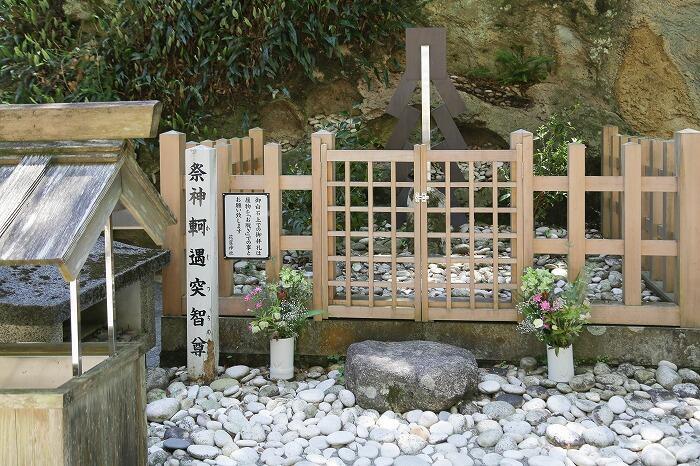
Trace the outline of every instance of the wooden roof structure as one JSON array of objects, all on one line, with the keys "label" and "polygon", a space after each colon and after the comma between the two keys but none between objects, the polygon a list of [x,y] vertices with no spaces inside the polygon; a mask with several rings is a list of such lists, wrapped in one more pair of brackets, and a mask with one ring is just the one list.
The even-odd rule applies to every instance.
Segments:
[{"label": "wooden roof structure", "polygon": [[128,139],[156,136],[161,104],[156,101],[126,102],[0,106],[0,243],[0,265],[52,264],[57,266],[67,281],[75,281],[93,245],[103,230],[119,201],[143,227],[156,244],[163,244],[166,227],[175,223],[175,218],[133,157],[133,145]]}]

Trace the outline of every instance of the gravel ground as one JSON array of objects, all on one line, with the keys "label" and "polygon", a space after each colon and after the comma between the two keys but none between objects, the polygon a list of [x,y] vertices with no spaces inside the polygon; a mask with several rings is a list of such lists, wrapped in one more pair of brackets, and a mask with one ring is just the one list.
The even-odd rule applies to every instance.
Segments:
[{"label": "gravel ground", "polygon": [[148,375],[149,465],[352,465],[521,466],[575,466],[615,465],[671,466],[678,464],[699,464],[700,450],[700,374],[665,361],[650,369],[625,363],[615,367],[602,363],[578,367],[576,376],[568,385],[547,380],[546,368],[538,365],[534,358],[524,358],[518,366],[504,365],[482,369],[477,396],[444,412],[412,411],[404,413],[368,411],[355,404],[355,395],[343,386],[342,366],[312,367],[298,373],[295,382],[269,381],[267,369],[242,366],[220,368],[220,377],[209,385],[191,384],[183,368],[151,369]]}]

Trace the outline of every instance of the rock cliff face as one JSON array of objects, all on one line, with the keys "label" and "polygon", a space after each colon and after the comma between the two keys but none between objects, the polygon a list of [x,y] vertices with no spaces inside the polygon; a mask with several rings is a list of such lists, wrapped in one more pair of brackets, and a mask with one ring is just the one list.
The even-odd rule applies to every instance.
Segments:
[{"label": "rock cliff face", "polygon": [[[509,100],[507,88],[499,100],[483,89],[457,85],[468,109],[457,121],[466,139],[477,145],[486,141],[494,145],[505,145],[510,131],[520,128],[534,131],[543,120],[557,110],[578,102],[580,118],[577,126],[585,142],[596,145],[601,125],[617,124],[624,130],[652,136],[670,136],[673,131],[688,127],[700,127],[700,41],[700,2],[687,0],[587,0],[557,1],[523,0],[434,0],[427,5],[426,25],[447,28],[448,46],[448,69],[457,81],[474,75],[477,69],[494,69],[496,51],[522,46],[527,56],[541,55],[553,57],[554,63],[547,80],[520,90]],[[388,88],[379,81],[351,83],[346,80],[332,81],[311,87],[305,98],[294,103],[307,118],[320,113],[334,113],[340,110],[359,112],[368,120],[375,120],[378,134],[394,123],[390,118],[381,116],[401,74],[390,75]],[[328,102],[328,107],[319,104],[319,98]],[[288,122],[279,122],[287,126],[283,132],[288,135]]]}]

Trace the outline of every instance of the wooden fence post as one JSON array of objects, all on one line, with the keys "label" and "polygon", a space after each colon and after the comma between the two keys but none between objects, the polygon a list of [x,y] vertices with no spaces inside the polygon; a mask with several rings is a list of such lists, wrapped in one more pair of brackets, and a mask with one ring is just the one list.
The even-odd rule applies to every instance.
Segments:
[{"label": "wooden fence post", "polygon": [[[516,176],[522,177],[521,193],[517,193],[515,189],[512,190],[511,197],[513,203],[518,201],[522,203],[521,210],[523,213],[523,218],[519,220],[512,217],[511,221],[516,224],[520,223],[524,231],[517,233],[518,239],[515,241],[523,241],[522,246],[518,247],[522,252],[523,256],[521,261],[517,261],[522,265],[523,269],[533,265],[534,252],[533,253],[534,230],[534,206],[533,202],[534,184],[533,157],[534,157],[533,134],[524,130],[518,130],[510,133],[510,148],[515,149],[518,143],[522,145],[522,166],[516,167]],[[519,280],[519,276],[522,271],[517,266],[512,272],[515,277]],[[513,245],[513,251],[517,250]]]},{"label": "wooden fence post", "polygon": [[264,146],[263,167],[265,192],[269,193],[269,213],[270,257],[266,264],[266,272],[268,284],[278,280],[282,262],[280,242],[282,222],[281,193],[280,186],[281,164],[281,149],[279,144],[273,143],[269,143]]},{"label": "wooden fence post", "polygon": [[215,141],[217,169],[217,194],[215,200],[217,208],[217,224],[219,248],[218,269],[219,279],[218,283],[219,287],[218,292],[220,297],[227,297],[233,295],[233,266],[232,261],[224,259],[225,249],[224,223],[223,222],[224,216],[223,193],[228,192],[230,188],[231,162],[231,154],[232,150],[231,146],[226,139],[219,139]]},{"label": "wooden fence post", "polygon": [[[313,299],[313,309],[327,310],[322,308],[323,304],[323,292],[328,284],[323,282],[328,278],[322,276],[323,260],[328,260],[322,253],[322,241],[330,241],[325,235],[321,221],[323,210],[321,191],[324,189],[325,183],[322,176],[322,166],[321,145],[325,144],[328,150],[333,150],[335,146],[335,135],[327,131],[319,131],[312,134],[311,141],[312,169],[312,227],[313,247],[312,251],[313,285],[314,290]],[[332,188],[328,188],[328,195],[332,196],[331,192]],[[321,320],[322,316],[315,316],[316,320]]]},{"label": "wooden fence post", "polygon": [[675,133],[675,142],[677,158],[677,170],[679,175],[678,210],[679,227],[678,232],[679,285],[678,290],[682,327],[700,327],[700,266],[700,216],[698,212],[698,204],[700,200],[700,138],[700,132],[692,129],[686,129]]},{"label": "wooden fence post", "polygon": [[622,172],[624,181],[623,212],[623,233],[624,247],[623,270],[623,292],[625,305],[641,305],[641,264],[642,260],[641,251],[641,202],[642,198],[641,187],[641,145],[629,142],[622,145]]},{"label": "wooden fence post", "polygon": [[[649,193],[651,206],[650,207],[651,215],[650,230],[652,240],[661,239],[665,239],[665,230],[663,208],[663,199],[664,193],[658,192],[653,193]],[[651,141],[651,159],[652,165],[651,176],[662,176],[667,175],[664,170],[664,141],[657,139]],[[665,270],[665,257],[661,256],[656,256],[651,258],[651,265],[650,276],[653,281],[663,281]]]},{"label": "wooden fence post", "polygon": [[[609,213],[610,219],[610,234],[609,238],[616,239],[621,238],[621,213],[622,205],[620,200],[621,196],[621,192],[612,192],[610,195],[610,209]],[[621,161],[620,156],[622,141],[621,137],[618,132],[617,127],[613,127],[611,134],[611,176],[621,176]]]},{"label": "wooden fence post", "polygon": [[[677,205],[678,193],[663,193],[663,207],[664,239],[671,240],[677,239]],[[678,304],[678,295],[675,293],[677,281],[677,257],[665,257],[664,285],[664,290],[670,293],[674,293],[674,300]],[[664,153],[664,174],[667,176],[672,176],[677,178],[675,143],[672,139],[663,143]]]},{"label": "wooden fence post", "polygon": [[184,188],[183,184],[184,176],[185,134],[175,131],[169,131],[161,134],[159,138],[160,154],[160,191],[163,199],[176,217],[176,224],[167,227],[163,248],[170,250],[170,261],[163,271],[162,283],[163,301],[163,315],[183,315],[182,300],[185,293],[185,250],[184,238],[186,221],[184,213],[185,209]]},{"label": "wooden fence post", "polygon": [[585,145],[578,143],[568,144],[568,212],[567,216],[568,222],[568,282],[573,282],[578,276],[585,264]]},{"label": "wooden fence post", "polygon": [[252,128],[248,131],[251,142],[251,166],[249,174],[256,175],[263,174],[264,156],[263,154],[264,150],[264,133],[262,128],[256,127],[257,128]]},{"label": "wooden fence post", "polygon": [[[601,176],[612,176],[612,156],[613,134],[617,134],[617,126],[605,125],[602,131],[602,139]],[[604,191],[601,195],[601,232],[604,238],[610,238],[611,232],[612,202],[612,193]]]}]

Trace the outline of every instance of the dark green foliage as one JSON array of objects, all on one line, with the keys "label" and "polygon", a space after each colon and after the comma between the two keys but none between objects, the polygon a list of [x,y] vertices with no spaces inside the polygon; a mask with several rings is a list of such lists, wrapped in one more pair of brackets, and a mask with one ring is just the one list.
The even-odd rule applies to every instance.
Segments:
[{"label": "dark green foliage", "polygon": [[499,50],[496,55],[495,59],[498,67],[498,75],[504,84],[532,84],[543,81],[547,77],[550,67],[553,62],[553,58],[546,56],[526,56],[522,46],[518,46],[508,50]]},{"label": "dark green foliage", "polygon": [[66,15],[62,0],[0,0],[0,101],[14,103],[158,99],[164,103],[162,128],[186,131],[189,136],[199,137],[210,108],[219,105],[230,106],[247,98],[281,88],[286,92],[283,83],[294,75],[313,79],[322,64],[330,64],[339,73],[375,66],[375,50],[389,50],[401,43],[404,27],[418,19],[422,0],[294,0],[280,1],[258,0],[120,0],[91,6],[97,10],[93,19],[84,23]]},{"label": "dark green foliage", "polygon": [[[533,168],[535,176],[562,176],[567,175],[568,165],[568,144],[574,142],[581,142],[577,138],[578,132],[571,122],[572,117],[578,108],[575,104],[551,115],[546,122],[537,129],[534,139],[534,153]],[[535,192],[533,201],[535,218],[538,221],[547,221],[551,223],[553,219],[549,216],[551,212],[565,212],[566,192]]]}]

